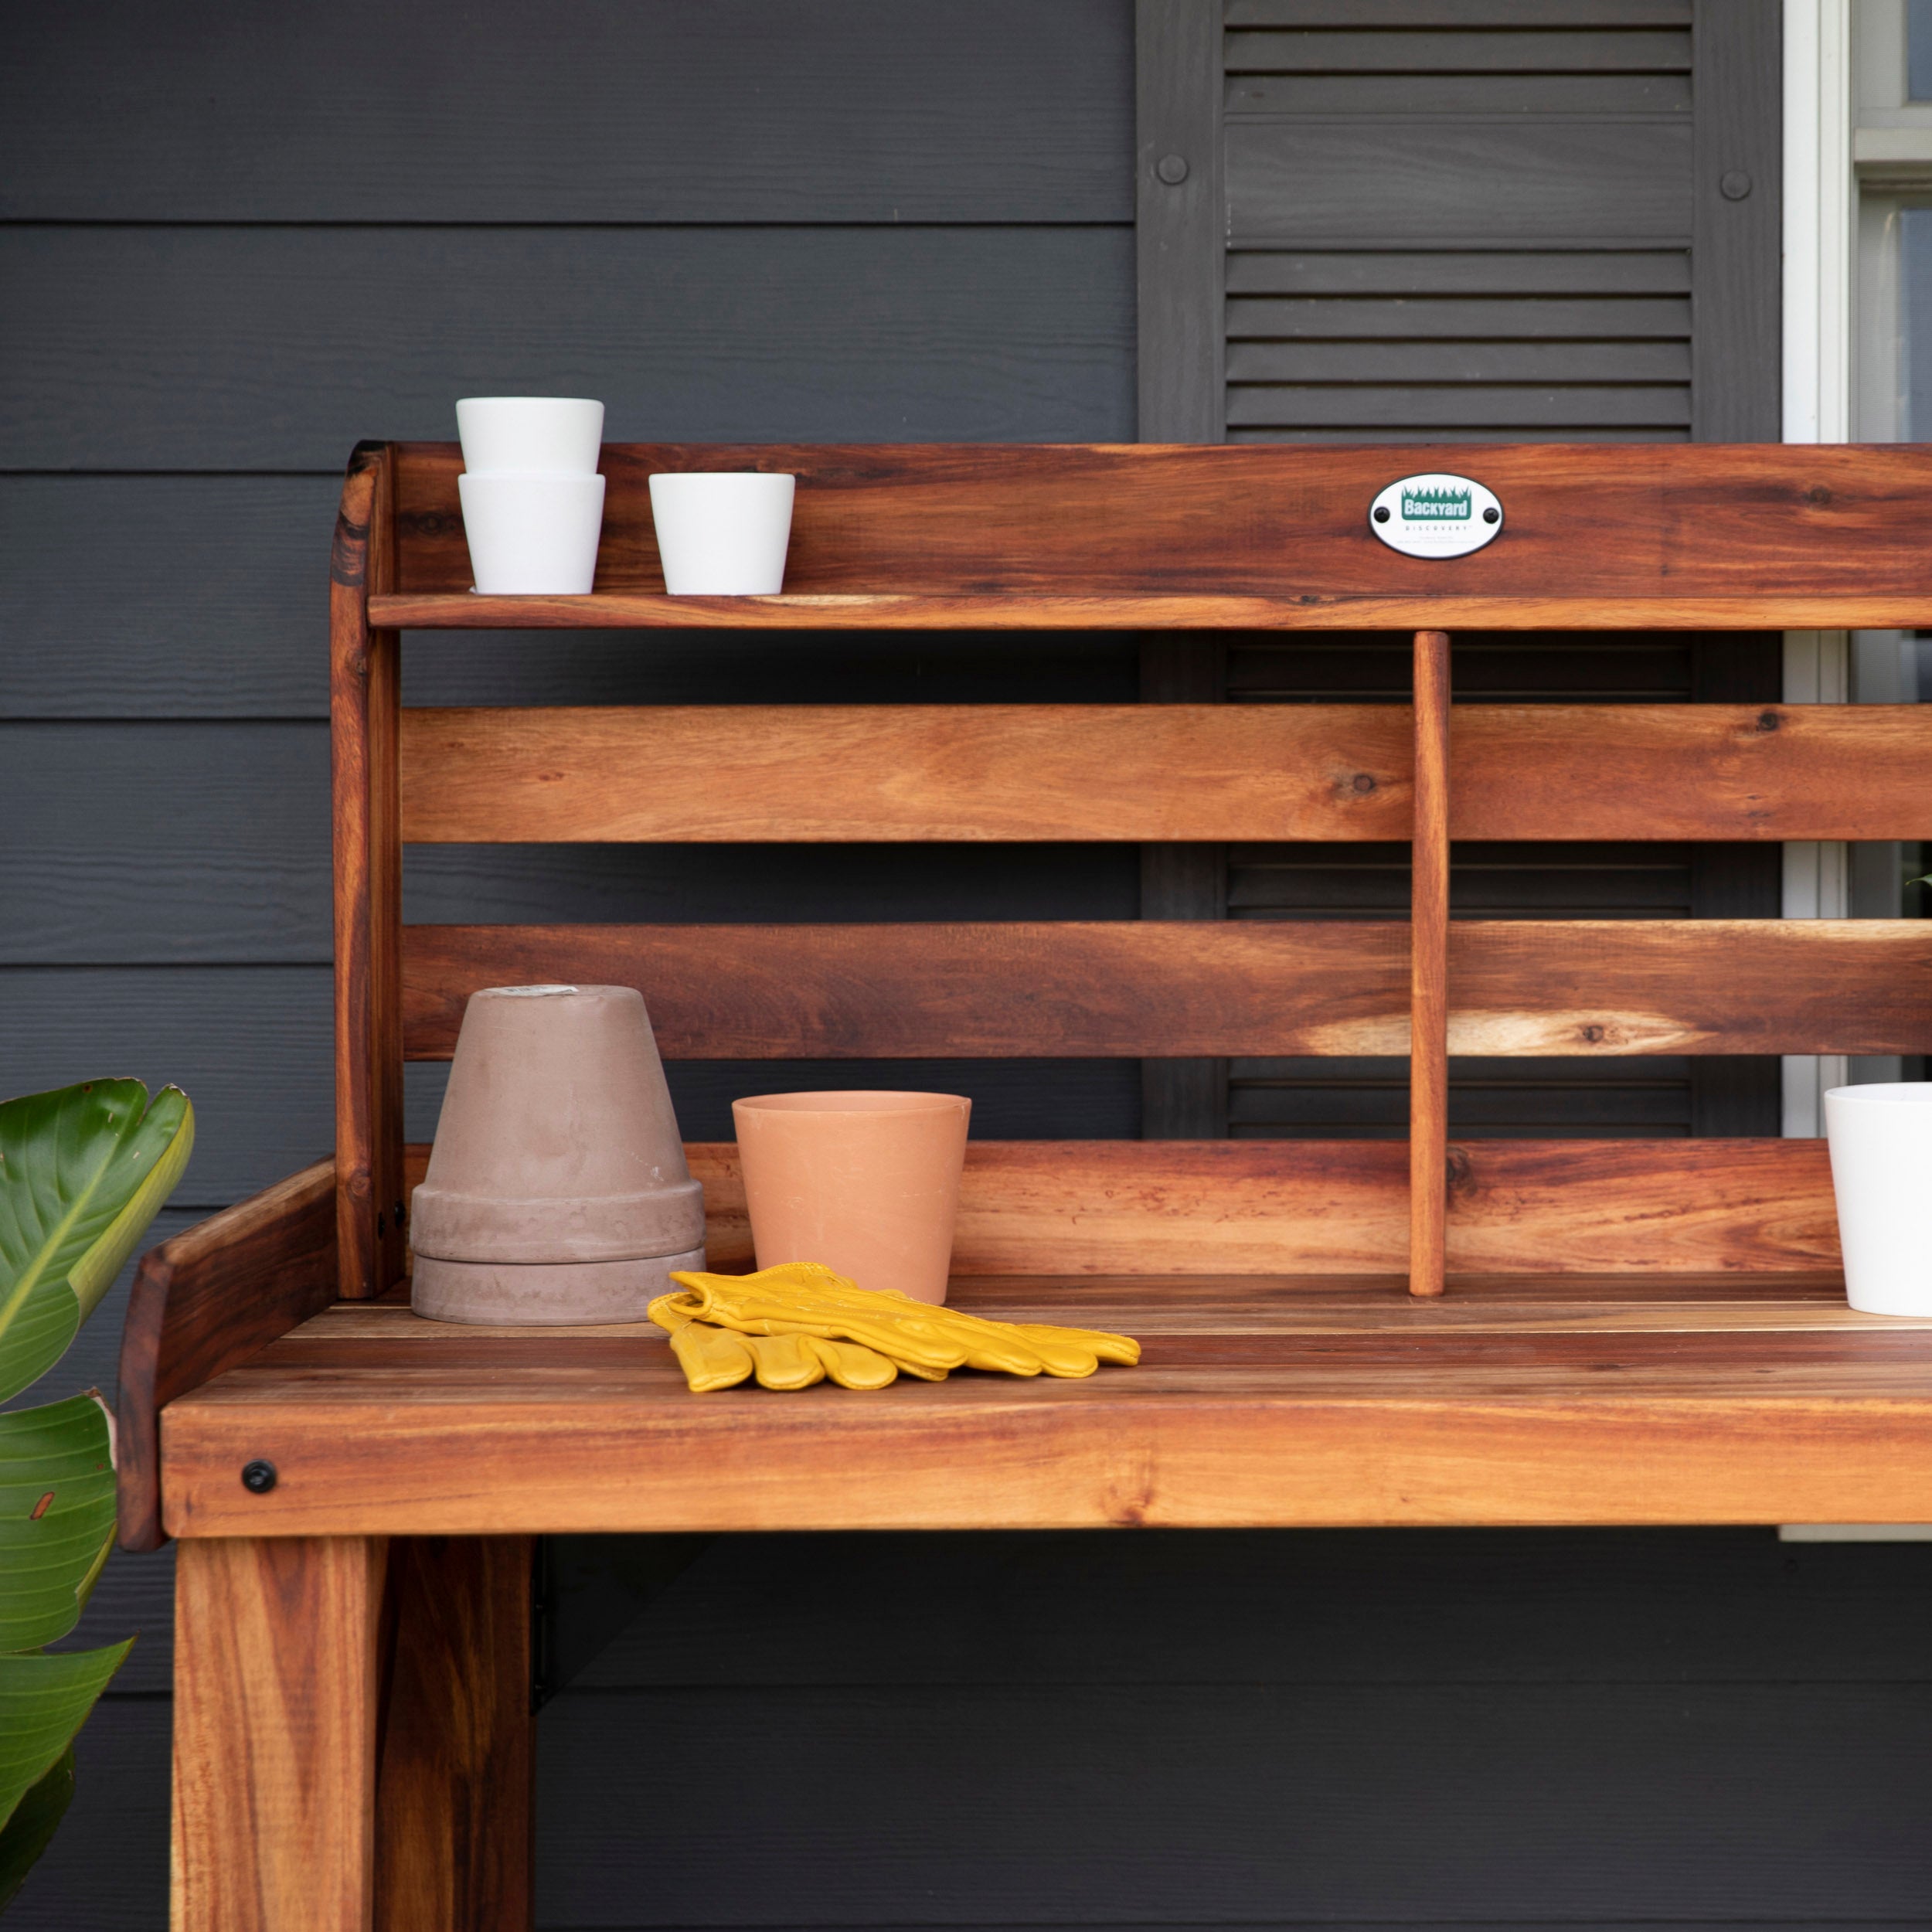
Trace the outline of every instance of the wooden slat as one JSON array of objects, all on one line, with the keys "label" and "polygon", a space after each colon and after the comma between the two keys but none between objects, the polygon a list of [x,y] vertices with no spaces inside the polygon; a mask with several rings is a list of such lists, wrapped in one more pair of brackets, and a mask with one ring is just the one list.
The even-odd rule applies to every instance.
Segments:
[{"label": "wooden slat", "polygon": [[[416,926],[403,929],[403,1045],[411,1059],[447,1059],[469,995],[484,986],[554,981],[634,985],[645,995],[660,1049],[670,1060],[1402,1054],[1409,1051],[1408,930],[1393,922],[1111,922],[984,924]],[[1787,1053],[1918,1053],[1932,1050],[1932,921],[1900,920],[1457,921],[1448,928],[1448,1050],[1460,1055],[1534,1057]]]},{"label": "wooden slat", "polygon": [[464,592],[417,591],[372,597],[371,619],[386,627],[410,629],[613,629],[975,631],[1206,630],[1360,631],[1438,626],[1455,631],[1607,630],[1754,631],[1768,628],[1913,628],[1932,625],[1932,593],[1876,584],[1815,593],[1596,596],[1459,594],[1437,585],[1404,592],[1294,593],[1280,596],[1196,594],[790,594],[770,597],[670,597],[652,592],[616,592],[581,597],[483,597]]},{"label": "wooden slat", "polygon": [[371,625],[366,599],[393,583],[393,457],[389,445],[359,444],[345,477],[331,562],[331,733],[333,806],[336,1144],[339,1282],[345,1296],[375,1295],[400,1273],[403,1253],[398,1169],[402,1104],[400,999],[400,851],[397,797],[397,726],[400,685],[400,640],[395,631]]},{"label": "wooden slat", "polygon": [[1533,1056],[1600,1054],[1918,1053],[1932,1050],[1932,922],[1916,920],[1458,922],[1451,929],[1451,1051],[1459,1054]]},{"label": "wooden slat", "polygon": [[405,928],[405,1049],[413,1058],[448,1057],[468,995],[481,986],[551,980],[636,985],[645,995],[661,1052],[671,1058],[1210,1056],[1257,1053],[1368,1053],[1406,1050],[1403,988],[1406,929],[1388,923],[1263,924],[1122,920],[1065,923]]},{"label": "wooden slat", "polygon": [[[420,842],[1082,840],[1397,840],[1410,836],[1412,763],[1408,708],[1388,706],[1039,706],[410,709],[402,713],[402,835]],[[1925,706],[1662,705],[1458,706],[1451,767],[1451,834],[1463,840],[1855,840],[1932,836],[1932,717]]]},{"label": "wooden slat", "polygon": [[1451,832],[1458,838],[1767,840],[1914,838],[1932,835],[1932,791],[1921,781],[1932,754],[1932,717],[1922,706],[1659,705],[1458,707],[1452,765]]},{"label": "wooden slat", "polygon": [[1448,1099],[1451,684],[1449,637],[1441,631],[1422,631],[1413,639],[1414,760],[1410,976],[1410,1288],[1417,1297],[1437,1297],[1444,1292]]},{"label": "wooden slat", "polygon": [[335,1163],[318,1163],[179,1234],[143,1256],[132,1286],[123,1329],[116,1413],[117,1534],[123,1549],[151,1551],[162,1542],[158,1419],[163,1405],[239,1362],[326,1304],[337,1291]]},{"label": "wooden slat", "polygon": [[[1372,616],[1371,609],[1446,598],[1488,600],[1504,613],[1518,600],[1534,627],[1582,628],[1614,604],[1648,607],[1617,621],[1718,628],[1726,600],[1750,610],[1750,626],[1809,624],[1798,611],[1859,610],[1822,622],[1907,627],[1932,616],[1923,561],[1922,506],[1932,482],[1932,451],[1919,446],[1492,445],[1468,454],[1468,466],[1505,502],[1505,534],[1480,553],[1448,563],[1396,555],[1369,534],[1368,505],[1392,478],[1441,466],[1440,447],[1121,445],[608,445],[602,463],[609,485],[598,587],[614,594],[662,590],[645,481],[652,470],[766,468],[801,478],[786,584],[790,593],[896,593],[944,600],[1013,594],[1250,597],[1284,600],[1359,598],[1344,628],[1498,628],[1498,617]],[[454,487],[461,455],[453,444],[400,447],[400,591],[466,593],[471,580]],[[746,600],[681,600],[658,621],[744,623],[758,616]],[[595,621],[594,601],[561,600],[551,621]],[[506,622],[542,621],[542,610],[522,599]],[[400,607],[381,605],[376,622],[417,621]],[[1035,625],[1041,614],[1015,610],[1012,621]]]},{"label": "wooden slat", "polygon": [[[378,1689],[377,1626],[383,1595],[384,1549],[381,1538],[355,1534],[323,1537],[281,1534],[260,1539],[240,1535],[180,1552],[176,1574],[173,1856],[175,1928],[187,1932],[370,1932],[372,1899]],[[227,1485],[243,1495],[236,1461],[223,1471]]]},{"label": "wooden slat", "polygon": [[776,706],[406,710],[403,732],[403,836],[422,842],[594,840],[762,841],[1340,839],[1406,836],[1406,717],[1388,707],[1039,706]]},{"label": "wooden slat", "polygon": [[[1402,1141],[1229,1141],[1226,1142],[969,1142],[953,1262],[958,1274],[1393,1274],[1408,1265],[1407,1149]],[[1839,1257],[1827,1158],[1823,1141],[1706,1139],[1690,1141],[1468,1141],[1450,1145],[1447,1251],[1451,1272],[1770,1271],[1835,1268]],[[690,1146],[691,1170],[706,1185],[708,1243],[714,1264],[743,1265],[752,1253],[735,1146],[724,1142]]]}]

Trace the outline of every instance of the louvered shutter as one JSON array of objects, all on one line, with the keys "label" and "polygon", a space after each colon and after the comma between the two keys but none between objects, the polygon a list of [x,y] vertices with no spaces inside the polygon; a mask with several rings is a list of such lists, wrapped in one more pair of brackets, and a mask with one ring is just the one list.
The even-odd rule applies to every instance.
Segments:
[{"label": "louvered shutter", "polygon": [[[1780,9],[1767,0],[1141,0],[1138,15],[1140,395],[1143,440],[1774,440],[1778,434]],[[1459,1134],[1777,1131],[1775,1063],[1639,1060],[1457,1066],[1451,1121]],[[1563,847],[1459,849],[1454,890],[1458,916],[1770,916],[1779,909],[1775,849]],[[1459,638],[1459,688],[1526,702],[1601,698],[1759,701],[1780,696],[1779,645],[1774,638],[1627,640]],[[1144,1129],[1150,1134],[1400,1132],[1402,1063],[1160,1062],[1147,1065]],[[1406,850],[1379,855],[1283,848],[1150,849],[1143,865],[1143,913],[1154,917],[1403,917]],[[1142,693],[1150,701],[1289,702],[1406,695],[1406,640],[1273,638],[1148,647]]]}]

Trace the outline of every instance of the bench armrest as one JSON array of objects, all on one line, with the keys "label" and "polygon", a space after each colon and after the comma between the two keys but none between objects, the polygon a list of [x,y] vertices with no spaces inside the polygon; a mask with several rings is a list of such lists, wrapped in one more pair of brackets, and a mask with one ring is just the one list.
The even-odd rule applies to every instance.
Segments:
[{"label": "bench armrest", "polygon": [[163,1406],[244,1361],[335,1298],[337,1283],[334,1162],[321,1162],[181,1233],[144,1255],[136,1274],[124,1327],[117,1409],[118,1540],[126,1550],[150,1551],[162,1544],[158,1417]]}]

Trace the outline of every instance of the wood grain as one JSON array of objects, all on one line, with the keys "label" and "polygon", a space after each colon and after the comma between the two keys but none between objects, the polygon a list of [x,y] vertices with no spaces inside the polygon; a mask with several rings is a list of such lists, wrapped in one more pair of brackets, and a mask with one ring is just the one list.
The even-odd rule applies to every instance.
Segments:
[{"label": "wood grain", "polygon": [[481,986],[549,980],[636,985],[644,992],[661,1053],[672,1059],[1115,1056],[1372,1053],[1406,1050],[1404,929],[1384,923],[1298,924],[1118,920],[1100,922],[667,927],[405,927],[403,1043],[410,1058],[448,1057],[468,995]]},{"label": "wood grain", "polygon": [[[1256,597],[1301,607],[1342,628],[1505,628],[1513,604],[1526,628],[1589,628],[1621,605],[1624,624],[1720,629],[1726,609],[1748,628],[1810,622],[1767,610],[1859,610],[1861,626],[1923,622],[1932,604],[1923,574],[1919,509],[1932,478],[1932,453],[1917,446],[1497,444],[1469,452],[1468,467],[1503,499],[1509,522],[1500,540],[1451,564],[1394,554],[1369,534],[1368,505],[1391,478],[1440,466],[1433,446],[975,445],[607,445],[601,465],[609,479],[599,590],[618,594],[662,591],[645,481],[652,470],[761,468],[801,479],[786,583],[791,594],[885,594],[964,600],[1009,595]],[[455,445],[406,444],[399,448],[400,591],[466,593],[471,580],[457,505]],[[734,616],[679,599],[679,622],[758,621],[742,600]],[[1385,614],[1446,599],[1461,604],[1456,617]],[[520,626],[541,621],[522,608],[504,618]],[[1476,602],[1494,607],[1502,621],[1469,614]],[[1014,611],[1012,621],[1033,626],[1041,614]]]},{"label": "wood grain", "polygon": [[1413,641],[1414,754],[1410,976],[1410,1290],[1413,1296],[1434,1297],[1444,1293],[1448,1100],[1451,687],[1449,637],[1441,631],[1421,631]]},{"label": "wood grain", "polygon": [[[1393,1274],[1407,1267],[1407,1157],[1401,1141],[1236,1141],[1223,1142],[974,1141],[968,1145],[952,1266],[957,1274]],[[1689,1141],[1471,1141],[1451,1144],[1447,1248],[1449,1272],[1778,1273],[1836,1267],[1839,1257],[1827,1156],[1822,1141],[1712,1138]],[[691,1170],[705,1185],[712,1264],[747,1266],[752,1251],[734,1145],[689,1144]]]},{"label": "wood grain", "polygon": [[389,445],[359,444],[345,478],[331,565],[331,685],[335,903],[336,1160],[339,1279],[345,1297],[376,1294],[400,1274],[403,1248],[399,1160],[403,1094],[400,1009],[400,846],[396,788],[400,641],[394,630],[371,627],[366,604],[369,593],[389,589],[393,574],[393,460]]},{"label": "wood grain", "polygon": [[[415,842],[1086,840],[1396,840],[1410,835],[1413,724],[1407,706],[1145,705],[410,709],[402,713],[402,835]],[[1458,840],[1537,841],[1869,839],[1932,836],[1932,805],[1917,777],[1932,757],[1932,721],[1923,706],[1658,705],[1458,706],[1451,765],[1451,835]]]},{"label": "wood grain", "polygon": [[[1399,1274],[1321,1286],[1223,1278],[958,1281],[957,1303],[1005,1318],[1106,1321],[1145,1336],[1145,1365],[1072,1383],[969,1376],[859,1397],[828,1388],[781,1399],[754,1389],[696,1399],[649,1325],[594,1334],[451,1334],[389,1305],[335,1311],[168,1412],[177,1533],[297,1533],[358,1515],[390,1531],[473,1530],[487,1510],[502,1527],[633,1531],[779,1529],[1917,1520],[1932,1488],[1932,1332],[1853,1314],[1817,1273],[1692,1279],[1665,1294],[1654,1279],[1453,1281],[1444,1301],[1417,1301]],[[244,1440],[268,1441],[294,1479],[260,1498],[222,1479]],[[665,1466],[703,1468],[702,1484],[652,1481]]]},{"label": "wood grain", "polygon": [[377,1778],[373,1932],[509,1932],[532,1923],[534,1725],[531,1694],[532,1539],[514,1536],[397,1538],[389,1546],[384,1624],[388,1656]]},{"label": "wood grain", "polygon": [[[173,1923],[177,1932],[370,1932],[375,1829],[379,1625],[385,1553],[380,1537],[349,1533],[335,1536],[229,1537],[179,1552],[176,1575]],[[244,1495],[236,1465],[223,1471],[227,1485]]]},{"label": "wood grain", "polygon": [[409,709],[403,713],[403,837],[420,842],[624,840],[764,841],[1338,839],[1405,836],[1408,815],[1406,718],[1385,707],[1276,708],[1175,706],[570,707],[537,709]]},{"label": "wood grain", "polygon": [[144,1255],[135,1274],[123,1328],[116,1416],[117,1532],[121,1548],[134,1551],[154,1550],[164,1540],[158,1415],[164,1404],[234,1366],[326,1304],[337,1292],[335,1163],[323,1161],[177,1235]]},{"label": "wood grain", "polygon": [[372,600],[374,621],[398,628],[461,630],[585,628],[821,631],[859,630],[981,631],[1206,630],[1357,631],[1440,625],[1457,631],[1660,629],[1712,631],[1794,628],[1903,628],[1926,626],[1932,602],[1924,593],[1872,587],[1821,593],[1650,597],[1487,596],[1440,591],[1227,595],[1206,594],[790,594],[767,597],[676,597],[648,591],[604,593],[589,596],[483,597],[466,592],[410,591]]},{"label": "wood grain", "polygon": [[[634,985],[645,996],[660,1051],[668,1059],[1400,1055],[1410,1050],[1407,932],[1393,921],[1177,921],[912,924],[405,927],[403,949],[403,1050],[411,1060],[450,1057],[468,997],[483,986],[555,981]],[[1448,1052],[1474,1056],[1920,1052],[1932,1049],[1932,923],[1919,920],[1464,920],[1447,927]]]}]

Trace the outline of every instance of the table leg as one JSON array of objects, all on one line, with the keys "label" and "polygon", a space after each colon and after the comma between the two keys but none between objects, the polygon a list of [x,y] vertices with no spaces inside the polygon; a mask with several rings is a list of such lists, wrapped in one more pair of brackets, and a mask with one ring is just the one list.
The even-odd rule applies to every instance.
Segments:
[{"label": "table leg", "polygon": [[376,1932],[526,1932],[532,1923],[532,1811],[534,1760],[531,1701],[532,1539],[507,1536],[398,1538],[390,1543],[385,1628],[389,1668],[378,1750]]},{"label": "table leg", "polygon": [[386,1551],[376,1537],[185,1539],[178,1548],[174,1716],[173,1932],[369,1932],[372,1913],[379,1617]]}]

